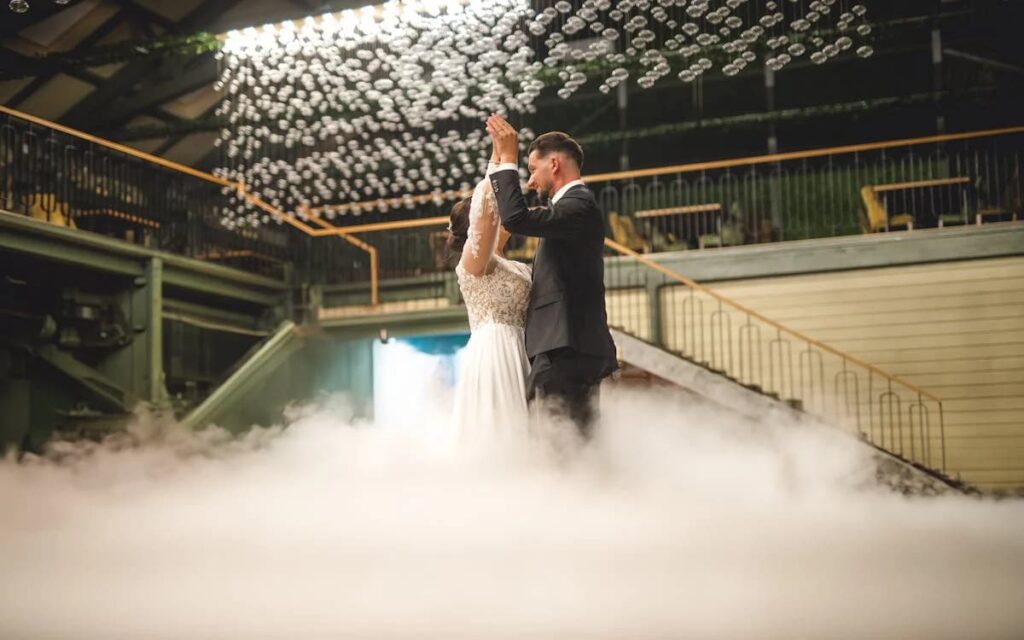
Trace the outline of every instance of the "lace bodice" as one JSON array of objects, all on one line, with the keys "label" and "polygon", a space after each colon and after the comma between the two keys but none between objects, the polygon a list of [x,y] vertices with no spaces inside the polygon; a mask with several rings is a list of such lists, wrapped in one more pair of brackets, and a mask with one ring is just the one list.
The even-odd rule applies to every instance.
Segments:
[{"label": "lace bodice", "polygon": [[494,256],[495,266],[491,273],[479,277],[468,273],[460,264],[456,269],[459,286],[467,307],[471,330],[488,323],[502,324],[524,328],[529,300],[531,285],[531,271],[528,265]]}]

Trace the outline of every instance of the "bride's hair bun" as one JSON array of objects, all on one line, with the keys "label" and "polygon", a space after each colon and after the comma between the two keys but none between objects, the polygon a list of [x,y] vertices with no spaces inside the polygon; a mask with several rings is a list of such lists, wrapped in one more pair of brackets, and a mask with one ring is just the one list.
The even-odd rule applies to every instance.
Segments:
[{"label": "bride's hair bun", "polygon": [[449,235],[446,244],[446,257],[448,261],[453,263],[458,261],[464,248],[468,236],[471,202],[471,197],[460,201],[453,206],[450,216]]}]

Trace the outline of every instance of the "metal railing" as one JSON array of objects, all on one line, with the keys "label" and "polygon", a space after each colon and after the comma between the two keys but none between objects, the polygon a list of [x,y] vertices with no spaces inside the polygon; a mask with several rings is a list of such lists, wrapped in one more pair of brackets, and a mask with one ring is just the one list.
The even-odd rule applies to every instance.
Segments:
[{"label": "metal railing", "polygon": [[295,251],[295,234],[276,227],[232,229],[221,223],[227,193],[237,186],[221,178],[25,114],[0,106],[0,209],[71,228],[97,232],[149,247],[270,276],[283,277]]},{"label": "metal railing", "polygon": [[644,252],[694,249],[848,235],[902,228],[920,228],[979,223],[990,219],[1024,219],[1024,126],[1003,129],[953,134],[700,163],[640,171],[603,174],[587,178],[608,217],[613,236],[618,242]]},{"label": "metal railing", "polygon": [[[1024,219],[1024,126],[1004,129],[951,134],[586,176],[605,213],[609,238],[641,254],[881,232],[893,229],[920,228]],[[382,279],[447,270],[436,235],[445,223],[452,203],[466,194],[448,192],[323,206],[308,211],[313,215],[328,217],[338,230],[365,238],[380,249],[380,271]],[[352,248],[341,260],[367,269],[365,259]],[[349,271],[338,282],[359,280],[360,274]],[[519,250],[519,258],[530,260],[531,254],[528,245]]]},{"label": "metal railing", "polygon": [[[455,191],[283,211],[248,192],[246,186],[0,106],[0,208],[61,224],[102,232],[177,253],[265,274],[281,274],[290,263],[310,282],[331,284],[371,281],[370,304],[379,301],[377,281],[447,271],[438,233],[454,200],[466,195]],[[1005,129],[953,134],[587,176],[605,211],[610,237],[622,245],[642,253],[854,234],[898,227],[915,228],[1022,218],[1024,126]],[[224,220],[223,213],[244,208],[257,212],[273,223],[243,228]],[[515,251],[520,259],[532,258],[529,244]],[[310,239],[336,236],[345,242],[317,243]]]},{"label": "metal railing", "polygon": [[946,471],[944,421],[941,399],[925,390],[842,351],[785,326],[698,283],[608,238],[609,257],[606,261],[607,305],[609,324],[728,377],[745,386],[763,392],[830,423],[853,432],[874,445],[929,468]]}]

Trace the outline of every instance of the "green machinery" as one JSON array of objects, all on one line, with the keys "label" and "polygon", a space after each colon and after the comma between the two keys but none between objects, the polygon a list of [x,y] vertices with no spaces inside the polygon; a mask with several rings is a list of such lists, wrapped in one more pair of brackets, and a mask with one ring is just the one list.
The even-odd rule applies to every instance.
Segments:
[{"label": "green machinery", "polygon": [[303,320],[303,304],[292,304],[296,290],[287,271],[283,280],[256,275],[14,215],[0,212],[0,447],[34,452],[57,431],[92,437],[120,428],[139,410],[171,413],[193,427],[213,423],[235,430],[254,424],[272,424],[287,404],[328,390],[352,393],[357,411],[366,411],[371,398],[371,341],[364,337],[341,341],[299,330],[293,320]]}]

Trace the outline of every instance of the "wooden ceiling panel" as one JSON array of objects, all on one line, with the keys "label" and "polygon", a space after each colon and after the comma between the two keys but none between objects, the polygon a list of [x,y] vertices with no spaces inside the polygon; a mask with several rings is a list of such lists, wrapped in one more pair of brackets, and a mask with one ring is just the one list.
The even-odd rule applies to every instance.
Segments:
[{"label": "wooden ceiling panel", "polygon": [[18,34],[17,39],[28,45],[31,52],[36,54],[68,50],[73,48],[92,33],[96,28],[119,10],[115,5],[97,0],[80,0],[62,11],[23,30]]},{"label": "wooden ceiling panel", "polygon": [[137,4],[146,8],[166,18],[171,21],[176,22],[188,14],[201,4],[204,0],[176,0],[172,1],[162,0],[132,0]]},{"label": "wooden ceiling panel", "polygon": [[216,133],[198,133],[187,136],[162,155],[169,160],[191,166],[203,158],[213,147],[218,134]]},{"label": "wooden ceiling panel", "polygon": [[5,104],[22,89],[30,83],[32,79],[30,78],[21,78],[19,79],[4,81],[0,82],[0,103]]},{"label": "wooden ceiling panel", "polygon": [[64,74],[58,74],[47,82],[19,106],[19,110],[50,120],[57,120],[70,108],[94,89],[92,85]]}]

